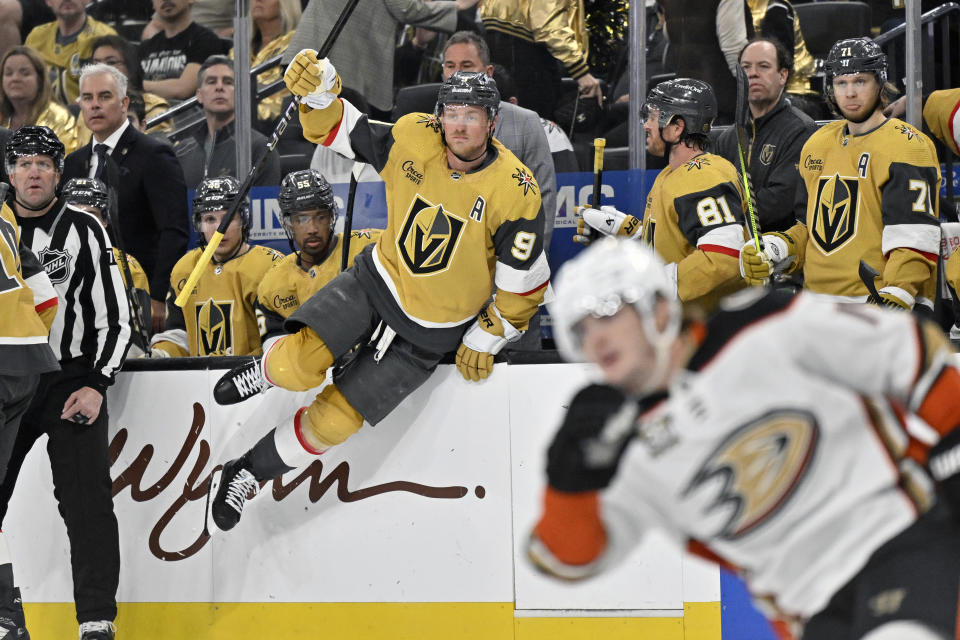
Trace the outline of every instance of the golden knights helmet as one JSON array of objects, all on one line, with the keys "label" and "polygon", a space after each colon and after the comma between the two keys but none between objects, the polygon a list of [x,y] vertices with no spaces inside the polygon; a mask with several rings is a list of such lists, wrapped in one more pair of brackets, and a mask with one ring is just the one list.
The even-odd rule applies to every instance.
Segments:
[{"label": "golden knights helmet", "polygon": [[[201,226],[201,217],[206,212],[228,210],[234,201],[239,195],[241,185],[235,177],[231,176],[205,178],[197,188],[193,201],[193,216],[194,228],[198,235],[198,241],[201,246],[205,245],[204,237]],[[247,241],[249,234],[250,223],[249,200],[245,193],[236,214],[240,218],[242,226],[243,242]]]}]

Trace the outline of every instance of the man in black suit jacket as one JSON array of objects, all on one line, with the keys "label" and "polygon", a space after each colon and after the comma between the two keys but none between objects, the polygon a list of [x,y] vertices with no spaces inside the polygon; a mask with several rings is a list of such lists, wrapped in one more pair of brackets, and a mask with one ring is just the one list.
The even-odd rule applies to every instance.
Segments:
[{"label": "man in black suit jacket", "polygon": [[119,221],[125,250],[140,262],[149,278],[154,332],[162,330],[165,313],[164,299],[169,288],[170,273],[177,260],[185,253],[189,237],[189,219],[185,181],[181,167],[170,146],[138,131],[127,120],[127,78],[113,67],[102,64],[84,66],[80,80],[80,103],[85,123],[93,133],[91,142],[66,157],[62,181],[75,177],[98,177],[117,191]]}]

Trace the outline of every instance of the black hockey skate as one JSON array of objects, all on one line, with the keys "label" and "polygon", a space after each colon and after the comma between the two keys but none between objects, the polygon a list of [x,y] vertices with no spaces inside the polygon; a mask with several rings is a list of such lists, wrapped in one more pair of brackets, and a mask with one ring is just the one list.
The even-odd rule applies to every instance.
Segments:
[{"label": "black hockey skate", "polygon": [[19,588],[14,587],[13,590],[13,599],[12,608],[8,608],[9,604],[0,610],[0,640],[29,640],[30,636],[26,628],[24,612],[22,606],[22,601]]},{"label": "black hockey skate", "polygon": [[108,621],[95,621],[93,622],[85,622],[80,625],[80,640],[113,640],[115,636],[116,628],[112,622]]},{"label": "black hockey skate", "polygon": [[29,640],[30,636],[25,627],[12,618],[5,616],[0,616],[0,640]]},{"label": "black hockey skate", "polygon": [[214,388],[214,400],[221,405],[230,405],[238,403],[263,392],[271,386],[264,378],[261,371],[259,359],[252,358],[249,362],[234,368],[220,378]]},{"label": "black hockey skate", "polygon": [[226,462],[221,472],[212,476],[207,498],[207,522],[205,528],[208,533],[213,532],[208,525],[211,518],[217,530],[227,531],[235,527],[239,521],[246,502],[254,497],[259,493],[260,485],[249,469],[246,456]]}]

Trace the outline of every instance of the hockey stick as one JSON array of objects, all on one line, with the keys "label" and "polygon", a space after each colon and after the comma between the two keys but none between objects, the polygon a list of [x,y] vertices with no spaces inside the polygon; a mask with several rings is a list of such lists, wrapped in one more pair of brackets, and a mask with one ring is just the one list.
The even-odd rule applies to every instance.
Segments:
[{"label": "hockey stick", "polygon": [[341,259],[340,272],[346,271],[349,261],[349,249],[355,198],[358,183],[357,172],[358,163],[355,162],[351,170],[350,179],[343,232],[342,231],[343,244],[341,252]]},{"label": "hockey stick", "polygon": [[119,224],[116,197],[116,192],[108,185],[108,200],[105,213],[108,223],[106,231],[119,255],[118,260],[124,281],[124,291],[137,333],[143,344],[144,355],[150,357],[150,336],[146,327],[141,308],[136,299],[133,279],[126,253]]},{"label": "hockey stick", "polygon": [[858,273],[861,280],[867,288],[871,301],[875,304],[882,305],[882,299],[876,287],[875,280],[880,274],[862,259],[859,263]]},{"label": "hockey stick", "polygon": [[596,138],[593,140],[594,148],[594,153],[593,170],[594,178],[591,207],[595,209],[599,209],[601,205],[601,193],[604,153],[606,142],[605,138]]},{"label": "hockey stick", "polygon": [[761,234],[755,208],[752,180],[748,171],[745,152],[746,146],[746,128],[750,121],[750,114],[748,97],[749,85],[745,71],[737,64],[737,101],[735,115],[735,122],[740,169],[748,211],[747,212],[748,223],[746,227],[748,235],[754,242],[758,253],[762,252]]},{"label": "hockey stick", "polygon": [[[277,121],[272,135],[259,159],[251,169],[243,183],[236,198],[231,204],[189,276],[175,302],[181,308],[185,305],[205,268],[210,262],[223,237],[225,232],[250,189],[255,178],[264,165],[268,157],[275,149],[281,136],[299,107],[302,100],[301,96],[295,96],[291,102]],[[347,3],[327,37],[317,52],[317,59],[326,58],[359,0],[347,0]]]}]

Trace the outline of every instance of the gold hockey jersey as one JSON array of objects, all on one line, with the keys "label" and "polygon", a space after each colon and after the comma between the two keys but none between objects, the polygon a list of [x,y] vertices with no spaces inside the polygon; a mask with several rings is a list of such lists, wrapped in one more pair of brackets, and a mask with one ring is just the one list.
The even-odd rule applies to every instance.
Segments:
[{"label": "gold hockey jersey", "polygon": [[210,262],[203,272],[197,285],[181,310],[174,302],[202,253],[202,248],[193,249],[177,262],[171,274],[171,287],[167,299],[167,329],[154,337],[150,347],[161,349],[172,356],[261,355],[260,334],[254,310],[257,288],[265,273],[283,257],[281,253],[263,246],[251,246],[246,252],[221,264]]},{"label": "gold hockey jersey", "polygon": [[674,169],[666,167],[659,173],[648,195],[641,234],[643,240],[652,246],[665,262],[677,264],[678,297],[686,302],[696,300],[709,309],[721,296],[743,287],[743,282],[739,275],[739,253],[744,241],[744,226],[743,201],[739,183],[739,176],[732,164],[720,156],[704,153]]},{"label": "gold hockey jersey", "polygon": [[58,309],[58,296],[45,272],[33,254],[25,250],[21,242],[20,229],[14,214],[6,203],[0,207],[0,375],[22,375],[52,371],[58,368],[57,361],[48,343],[49,330]]},{"label": "gold hockey jersey", "polygon": [[955,155],[960,155],[960,88],[935,91],[928,97],[924,105],[923,112],[924,119],[931,132],[952,150]]},{"label": "gold hockey jersey", "polygon": [[83,28],[67,45],[57,43],[58,25],[56,21],[42,24],[34,28],[26,37],[25,44],[37,50],[47,63],[54,99],[65,105],[73,103],[79,95],[79,79],[82,61],[89,60],[92,55],[91,47],[94,40],[104,35],[116,35],[116,31],[110,26],[87,15]]},{"label": "gold hockey jersey", "polygon": [[[283,334],[283,321],[287,318],[306,300],[334,278],[340,271],[342,234],[337,234],[326,260],[306,271],[300,266],[298,253],[292,253],[278,262],[265,274],[257,290],[256,309],[262,340]],[[350,236],[348,267],[353,265],[356,255],[364,248],[379,238],[382,230],[363,230],[352,232]]]},{"label": "gold hockey jersey", "polygon": [[798,216],[805,210],[805,218],[787,232],[798,247],[798,265],[802,264],[806,289],[852,300],[864,299],[868,291],[858,275],[859,260],[864,260],[882,275],[878,288],[888,287],[903,300],[913,299],[932,306],[936,283],[936,264],[940,243],[938,195],[941,181],[935,150],[930,139],[908,124],[896,119],[890,119],[866,134],[850,136],[844,120],[829,123],[813,134],[802,148],[799,169],[805,188],[801,195]]},{"label": "gold hockey jersey", "polygon": [[369,257],[364,253],[357,259],[357,273],[362,282],[369,282],[375,306],[385,321],[406,339],[440,354],[458,345],[465,324],[474,319],[496,290],[496,307],[502,317],[520,331],[526,330],[530,318],[544,298],[550,271],[543,250],[543,222],[539,187],[530,170],[496,139],[486,164],[466,174],[449,168],[439,122],[432,114],[410,113],[393,125],[371,121],[345,100],[336,100],[327,109],[315,110],[301,104],[300,118],[307,140],[325,145],[348,159],[358,158],[373,165],[386,182],[387,225]]}]

